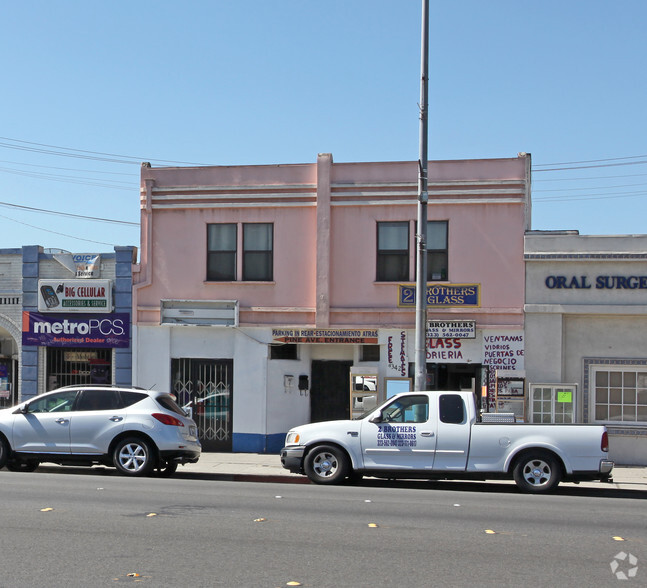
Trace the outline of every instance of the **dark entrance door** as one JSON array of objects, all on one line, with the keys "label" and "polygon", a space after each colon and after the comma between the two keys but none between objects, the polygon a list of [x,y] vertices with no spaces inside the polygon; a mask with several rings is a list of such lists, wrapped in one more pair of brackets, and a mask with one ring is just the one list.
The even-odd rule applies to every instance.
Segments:
[{"label": "dark entrance door", "polygon": [[181,407],[191,403],[192,417],[198,426],[198,433],[204,451],[217,452],[230,452],[232,448],[233,375],[233,359],[220,359],[216,360],[181,358],[172,360],[172,374],[173,390]]},{"label": "dark entrance door", "polygon": [[311,422],[316,422],[328,420],[350,419],[350,369],[353,361],[313,360],[311,366],[311,383],[310,394]]}]

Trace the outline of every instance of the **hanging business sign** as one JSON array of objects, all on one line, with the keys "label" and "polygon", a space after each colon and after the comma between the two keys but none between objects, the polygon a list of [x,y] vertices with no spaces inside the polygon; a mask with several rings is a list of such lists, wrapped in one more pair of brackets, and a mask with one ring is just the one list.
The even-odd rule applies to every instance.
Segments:
[{"label": "hanging business sign", "polygon": [[450,321],[431,320],[427,322],[427,338],[450,339],[455,338],[472,339],[476,337],[475,320]]},{"label": "hanging business sign", "polygon": [[101,271],[101,254],[90,254],[86,253],[74,254],[67,252],[61,252],[53,255],[53,259],[57,261],[77,278],[99,278]]},{"label": "hanging business sign", "polygon": [[111,280],[39,280],[38,287],[38,310],[42,312],[61,312],[108,313],[112,311],[112,287]]},{"label": "hanging business sign", "polygon": [[130,315],[126,313],[113,313],[102,316],[74,314],[67,315],[53,314],[46,315],[35,312],[23,311],[22,316],[22,346],[77,347],[121,348],[130,346]]},{"label": "hanging business sign", "polygon": [[378,344],[378,333],[377,329],[312,329],[306,328],[298,329],[272,329],[272,337],[274,343],[333,343],[356,344]]},{"label": "hanging business sign", "polygon": [[[480,307],[480,284],[428,284],[426,289],[427,295],[427,307]],[[416,284],[398,284],[398,307],[415,307],[416,303]]]}]

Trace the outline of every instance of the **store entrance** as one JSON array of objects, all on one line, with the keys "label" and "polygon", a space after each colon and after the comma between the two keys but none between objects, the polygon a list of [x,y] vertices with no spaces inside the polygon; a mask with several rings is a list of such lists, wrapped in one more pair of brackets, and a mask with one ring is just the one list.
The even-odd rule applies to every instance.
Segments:
[{"label": "store entrance", "polygon": [[[474,391],[479,397],[482,385],[487,384],[487,367],[480,364],[447,363],[443,364],[435,363],[426,363],[427,380],[426,390],[441,391]],[[409,363],[409,375],[415,382],[415,363]]]},{"label": "store entrance", "polygon": [[[427,375],[426,379],[427,383],[426,390],[435,391],[471,391],[474,393],[477,410],[481,409],[482,392],[483,386],[487,386],[488,382],[488,367],[481,364],[473,364],[451,363],[442,364],[434,363],[427,363],[426,366]],[[409,375],[415,382],[415,363],[409,363]]]},{"label": "store entrance", "polygon": [[233,397],[233,359],[174,358],[171,365],[172,377],[172,388],[180,406],[191,406],[192,416],[198,427],[198,433],[204,452],[232,452]]},{"label": "store entrance", "polygon": [[311,367],[310,403],[311,413],[311,422],[346,419],[350,419],[350,410],[349,389],[351,361],[313,360]]}]

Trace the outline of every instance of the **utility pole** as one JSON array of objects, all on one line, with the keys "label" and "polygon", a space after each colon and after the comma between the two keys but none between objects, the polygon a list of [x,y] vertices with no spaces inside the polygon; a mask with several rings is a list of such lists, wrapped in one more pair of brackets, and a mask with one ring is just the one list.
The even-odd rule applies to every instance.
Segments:
[{"label": "utility pole", "polygon": [[426,313],[427,267],[427,248],[426,243],[427,221],[428,186],[428,86],[429,19],[429,0],[422,0],[422,31],[421,54],[421,94],[419,108],[420,117],[418,197],[417,227],[416,242],[416,320],[415,351],[415,374],[414,391],[421,391],[426,389]]}]

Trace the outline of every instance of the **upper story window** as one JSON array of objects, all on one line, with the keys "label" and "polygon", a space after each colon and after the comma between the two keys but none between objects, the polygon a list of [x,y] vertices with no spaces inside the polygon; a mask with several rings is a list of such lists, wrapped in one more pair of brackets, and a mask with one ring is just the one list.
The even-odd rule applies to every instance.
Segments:
[{"label": "upper story window", "polygon": [[236,223],[207,224],[207,281],[235,281],[240,278],[238,266],[237,253],[242,245],[242,281],[273,281],[273,223],[242,223],[242,243],[239,243],[239,229]]},{"label": "upper story window", "polygon": [[427,248],[427,281],[444,281],[448,279],[448,221],[427,221],[427,228],[426,240]]},{"label": "upper story window", "polygon": [[270,223],[247,223],[243,225],[243,281],[273,281],[273,225]]},{"label": "upper story window", "polygon": [[236,275],[237,225],[232,223],[224,223],[222,224],[207,224],[207,281],[236,281]]},{"label": "upper story window", "polygon": [[377,264],[376,281],[407,281],[409,277],[409,221],[400,222],[377,222]]}]

